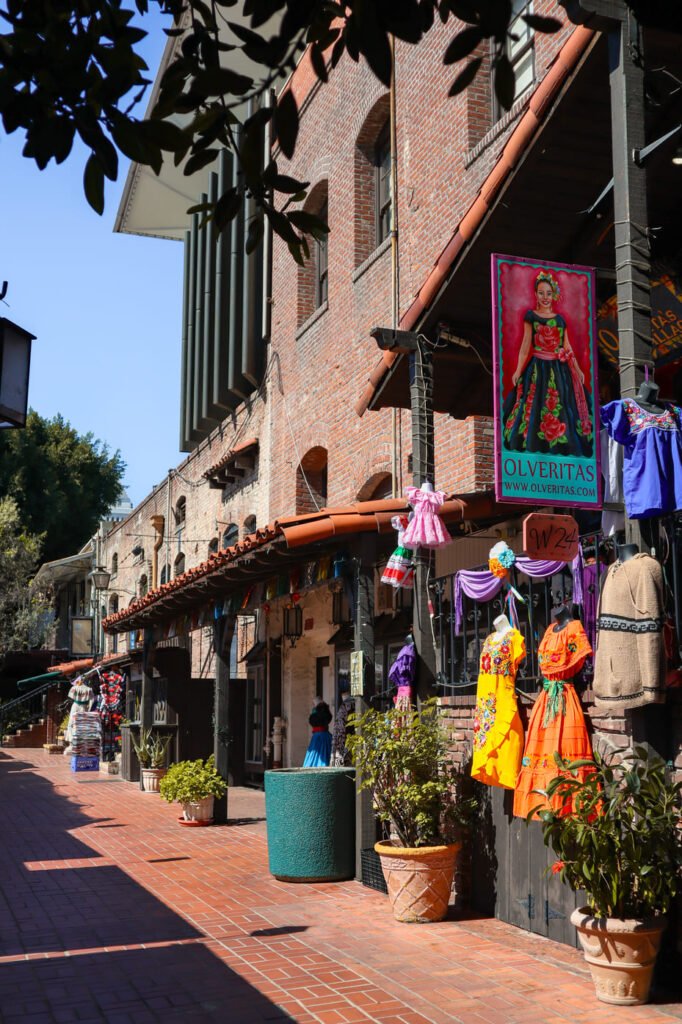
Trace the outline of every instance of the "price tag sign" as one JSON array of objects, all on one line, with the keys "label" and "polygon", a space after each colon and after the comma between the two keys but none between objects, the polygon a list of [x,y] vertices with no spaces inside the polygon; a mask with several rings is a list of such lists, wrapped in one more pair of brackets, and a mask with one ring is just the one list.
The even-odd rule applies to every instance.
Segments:
[{"label": "price tag sign", "polygon": [[353,651],[350,656],[350,683],[352,696],[362,696],[364,692],[364,653],[361,651]]},{"label": "price tag sign", "polygon": [[578,552],[579,544],[579,532],[576,520],[570,515],[531,513],[523,520],[523,539],[524,551],[531,559],[572,562]]}]

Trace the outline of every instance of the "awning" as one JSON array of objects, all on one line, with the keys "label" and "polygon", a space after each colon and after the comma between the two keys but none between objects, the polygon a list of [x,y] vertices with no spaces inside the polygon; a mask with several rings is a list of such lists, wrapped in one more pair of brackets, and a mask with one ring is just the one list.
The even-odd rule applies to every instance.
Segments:
[{"label": "awning", "polygon": [[[104,619],[102,626],[109,634],[169,622],[182,613],[208,605],[218,594],[226,595],[242,587],[264,581],[300,565],[303,560],[337,553],[350,535],[363,533],[392,534],[391,517],[400,512],[409,513],[409,506],[403,498],[354,503],[348,506],[324,508],[315,513],[284,517],[246,537],[239,543],[212,555],[208,559],[143,596],[124,609]],[[453,497],[445,501],[438,513],[447,524],[473,520],[488,520],[518,515],[518,506],[497,504],[491,492]]]},{"label": "awning", "polygon": [[44,584],[66,583],[83,577],[93,566],[93,551],[85,551],[74,555],[41,564],[34,581]]},{"label": "awning", "polygon": [[51,672],[23,679],[17,682],[17,689],[22,690],[34,689],[49,682],[60,682],[65,681],[64,675],[59,671],[53,671]]},{"label": "awning", "polygon": [[215,463],[203,473],[203,477],[209,481],[211,487],[221,489],[240,478],[246,473],[254,469],[256,456],[259,448],[259,439],[250,438],[231,448]]},{"label": "awning", "polygon": [[244,662],[248,664],[258,662],[262,662],[265,658],[265,654],[267,650],[267,641],[259,641],[255,643],[243,657],[239,659],[240,664]]}]

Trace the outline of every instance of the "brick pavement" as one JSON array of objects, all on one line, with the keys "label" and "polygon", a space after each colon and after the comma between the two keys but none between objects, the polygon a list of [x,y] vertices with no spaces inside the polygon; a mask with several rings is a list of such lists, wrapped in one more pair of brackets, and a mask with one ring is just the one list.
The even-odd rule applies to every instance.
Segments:
[{"label": "brick pavement", "polygon": [[410,926],[394,924],[384,897],[357,884],[291,886],[274,880],[267,872],[262,793],[232,791],[230,804],[231,826],[187,830],[176,825],[177,809],[113,777],[72,775],[63,759],[32,750],[0,751],[0,787],[2,867],[0,874],[0,1021],[4,1024],[146,1024],[177,1021],[235,1024],[294,1021],[304,1024],[599,1024],[680,1024],[682,1003],[659,1004],[623,1011],[597,1003],[579,953],[492,920],[455,918],[434,926]]}]

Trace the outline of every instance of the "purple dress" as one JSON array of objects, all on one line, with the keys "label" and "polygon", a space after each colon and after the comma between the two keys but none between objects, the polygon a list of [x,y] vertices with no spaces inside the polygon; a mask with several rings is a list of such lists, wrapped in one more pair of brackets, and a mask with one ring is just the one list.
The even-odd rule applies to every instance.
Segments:
[{"label": "purple dress", "polygon": [[395,703],[397,707],[407,708],[411,705],[412,687],[414,682],[416,663],[416,649],[414,643],[408,643],[401,649],[389,671],[388,676],[389,681],[397,687],[397,694],[395,698]]},{"label": "purple dress", "polygon": [[624,447],[623,488],[627,513],[630,518],[644,518],[672,512],[682,508],[682,408],[669,404],[661,414],[650,413],[630,398],[611,402],[601,408],[601,421],[609,436]]}]

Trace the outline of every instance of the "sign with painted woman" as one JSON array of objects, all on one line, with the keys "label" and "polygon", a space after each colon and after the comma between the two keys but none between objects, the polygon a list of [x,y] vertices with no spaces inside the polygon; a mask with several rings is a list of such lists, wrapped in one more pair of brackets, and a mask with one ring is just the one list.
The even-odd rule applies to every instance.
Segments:
[{"label": "sign with painted woman", "polygon": [[492,255],[496,499],[528,504],[579,507],[600,507],[599,436],[597,372],[595,278],[593,268],[498,255]]}]

